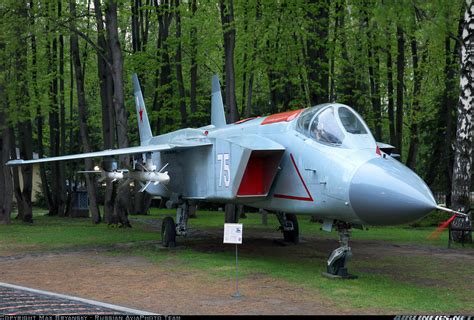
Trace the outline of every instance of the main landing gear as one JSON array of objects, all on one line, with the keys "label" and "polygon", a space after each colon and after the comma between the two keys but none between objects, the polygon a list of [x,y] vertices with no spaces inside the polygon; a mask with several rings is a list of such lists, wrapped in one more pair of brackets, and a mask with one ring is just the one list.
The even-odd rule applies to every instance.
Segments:
[{"label": "main landing gear", "polygon": [[163,218],[161,235],[162,237],[162,243],[163,247],[175,247],[176,243],[176,236],[187,236],[187,224],[189,216],[189,205],[186,201],[177,206],[176,215],[176,225],[172,217],[167,217]]},{"label": "main landing gear", "polygon": [[337,222],[335,226],[339,234],[339,239],[340,247],[336,248],[330,255],[327,262],[327,272],[322,275],[331,278],[335,278],[352,279],[357,278],[357,276],[349,274],[346,266],[347,262],[351,259],[352,255],[351,249],[349,246],[350,232],[351,225],[347,223],[343,222]]},{"label": "main landing gear", "polygon": [[297,218],[295,214],[285,213],[281,212],[277,212],[276,215],[280,223],[280,229],[283,233],[285,243],[286,242],[297,244],[299,243],[299,228]]}]

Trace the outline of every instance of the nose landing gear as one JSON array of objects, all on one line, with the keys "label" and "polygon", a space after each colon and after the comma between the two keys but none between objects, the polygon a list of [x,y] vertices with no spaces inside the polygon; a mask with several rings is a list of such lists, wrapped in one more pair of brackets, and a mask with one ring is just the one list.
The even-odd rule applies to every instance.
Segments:
[{"label": "nose landing gear", "polygon": [[339,235],[339,239],[340,247],[336,248],[330,255],[327,262],[327,271],[321,275],[330,278],[353,279],[357,278],[357,276],[348,273],[346,265],[352,256],[352,252],[350,246],[349,247],[350,231],[351,225],[343,222],[338,222],[336,225]]}]

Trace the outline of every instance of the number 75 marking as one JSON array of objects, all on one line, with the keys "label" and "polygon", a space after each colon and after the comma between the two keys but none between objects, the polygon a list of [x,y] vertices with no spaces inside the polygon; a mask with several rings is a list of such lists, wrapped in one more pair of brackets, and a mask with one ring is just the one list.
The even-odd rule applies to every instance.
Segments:
[{"label": "number 75 marking", "polygon": [[231,178],[230,175],[230,164],[229,166],[230,158],[230,154],[226,153],[219,153],[221,154],[217,154],[217,159],[220,163],[219,180],[219,187],[222,187],[222,181],[224,177],[224,184],[227,189],[230,185]]}]

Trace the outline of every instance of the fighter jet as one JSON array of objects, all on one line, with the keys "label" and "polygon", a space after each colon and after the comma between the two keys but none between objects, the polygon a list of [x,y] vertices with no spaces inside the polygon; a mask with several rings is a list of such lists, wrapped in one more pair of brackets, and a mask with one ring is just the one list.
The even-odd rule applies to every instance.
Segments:
[{"label": "fighter jet", "polygon": [[[164,246],[174,246],[177,235],[186,235],[189,206],[202,201],[209,202],[241,204],[274,212],[278,218],[285,241],[298,243],[299,229],[296,215],[315,216],[323,222],[323,230],[330,231],[334,229],[339,232],[340,246],[330,254],[327,264],[328,274],[343,277],[349,277],[346,265],[352,255],[349,243],[351,228],[360,228],[364,225],[397,225],[417,220],[438,207],[431,191],[419,176],[392,156],[389,145],[377,143],[361,116],[349,106],[337,103],[328,103],[267,116],[245,119],[227,125],[218,76],[212,77],[211,124],[200,128],[187,128],[153,137],[137,75],[132,75],[140,140],[140,146],[127,148],[31,160],[11,160],[7,164],[12,166],[86,158],[107,157],[102,177],[116,180],[133,178],[142,184],[142,191],[169,199],[168,204],[177,208],[176,221],[169,217],[164,219],[162,227],[162,241]],[[117,169],[117,162],[109,158],[125,154],[132,155],[131,169]],[[161,172],[166,165],[167,172]]]}]

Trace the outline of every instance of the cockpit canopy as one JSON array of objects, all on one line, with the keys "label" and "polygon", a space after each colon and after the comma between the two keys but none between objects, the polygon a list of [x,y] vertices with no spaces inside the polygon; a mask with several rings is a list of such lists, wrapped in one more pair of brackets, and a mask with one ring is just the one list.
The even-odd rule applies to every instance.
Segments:
[{"label": "cockpit canopy", "polygon": [[352,148],[356,149],[375,148],[375,141],[367,126],[359,115],[349,107],[341,104],[322,104],[306,109],[299,117],[296,128],[299,132],[322,144],[338,147]]}]

